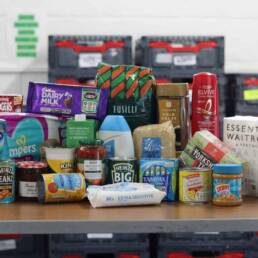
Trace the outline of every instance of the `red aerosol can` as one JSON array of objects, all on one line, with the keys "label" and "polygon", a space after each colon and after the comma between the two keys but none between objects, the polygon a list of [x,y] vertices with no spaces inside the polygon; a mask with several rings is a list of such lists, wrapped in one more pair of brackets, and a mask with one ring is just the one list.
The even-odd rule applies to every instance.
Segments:
[{"label": "red aerosol can", "polygon": [[207,73],[198,73],[193,76],[192,95],[192,136],[197,131],[203,130],[207,130],[209,131],[219,138],[220,134],[219,129],[220,128],[219,123],[219,97],[217,81],[217,76],[211,73]]}]

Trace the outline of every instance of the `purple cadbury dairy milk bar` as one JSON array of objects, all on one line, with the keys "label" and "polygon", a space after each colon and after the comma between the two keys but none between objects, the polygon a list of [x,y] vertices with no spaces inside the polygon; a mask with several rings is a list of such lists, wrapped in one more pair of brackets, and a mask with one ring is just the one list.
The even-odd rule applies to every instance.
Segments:
[{"label": "purple cadbury dairy milk bar", "polygon": [[108,93],[108,89],[98,89],[94,87],[80,86],[72,86],[59,84],[49,83],[42,83],[30,82],[29,85],[27,101],[27,112],[42,114],[51,114],[67,116],[72,116],[76,114],[86,114],[87,117],[94,118],[100,120],[104,118],[106,114],[107,106]]}]

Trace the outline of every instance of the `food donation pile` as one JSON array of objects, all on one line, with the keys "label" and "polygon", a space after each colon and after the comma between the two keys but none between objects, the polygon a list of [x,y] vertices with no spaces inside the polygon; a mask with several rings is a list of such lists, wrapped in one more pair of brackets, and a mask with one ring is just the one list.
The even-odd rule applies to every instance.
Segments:
[{"label": "food donation pile", "polygon": [[26,113],[22,113],[23,96],[15,95],[0,96],[0,203],[8,203],[18,200],[40,201],[40,203],[77,201],[88,198],[93,207],[136,205],[158,204],[162,201],[172,202],[178,200],[185,203],[206,203],[211,202],[215,205],[227,206],[240,205],[244,194],[258,196],[258,170],[256,155],[258,144],[258,117],[232,117],[224,119],[224,143],[219,138],[219,106],[217,81],[216,74],[202,73],[193,75],[192,100],[189,100],[189,87],[187,83],[156,83],[151,69],[132,65],[117,65],[99,64],[95,87],[29,82]]}]

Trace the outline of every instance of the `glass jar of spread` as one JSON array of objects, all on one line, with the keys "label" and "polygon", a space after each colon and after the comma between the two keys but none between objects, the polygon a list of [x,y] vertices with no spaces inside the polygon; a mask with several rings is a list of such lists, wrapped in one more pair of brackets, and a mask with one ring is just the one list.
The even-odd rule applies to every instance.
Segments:
[{"label": "glass jar of spread", "polygon": [[76,148],[75,153],[77,165],[77,172],[78,172],[82,173],[85,177],[87,185],[100,185],[104,183],[105,176],[104,163],[104,158],[106,153],[105,149],[103,145],[103,141],[99,139],[94,140],[80,141],[80,147]]},{"label": "glass jar of spread", "polygon": [[183,151],[187,145],[190,133],[189,108],[189,100],[188,83],[158,83],[157,86],[157,91],[156,96],[157,94],[158,114],[158,120],[160,124],[167,121],[171,121],[175,129],[176,137],[176,148],[178,156],[182,150]]},{"label": "glass jar of spread", "polygon": [[24,200],[37,200],[38,198],[38,186],[37,182],[38,182],[39,175],[46,173],[47,173],[47,167],[48,167],[47,163],[43,162],[33,161],[23,161],[16,164],[17,168],[17,183],[18,193],[19,199]]},{"label": "glass jar of spread", "polygon": [[213,168],[213,204],[220,206],[236,206],[242,204],[242,174],[243,168],[241,164],[215,164]]}]

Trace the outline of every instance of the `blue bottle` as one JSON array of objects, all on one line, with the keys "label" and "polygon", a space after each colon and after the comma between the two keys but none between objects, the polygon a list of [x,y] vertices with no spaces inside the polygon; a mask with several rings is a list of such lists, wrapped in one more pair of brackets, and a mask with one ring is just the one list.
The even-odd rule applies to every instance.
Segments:
[{"label": "blue bottle", "polygon": [[1,119],[0,120],[0,203],[10,203],[14,201],[15,199],[15,162],[9,158],[9,150],[7,136],[7,124],[5,120]]}]

